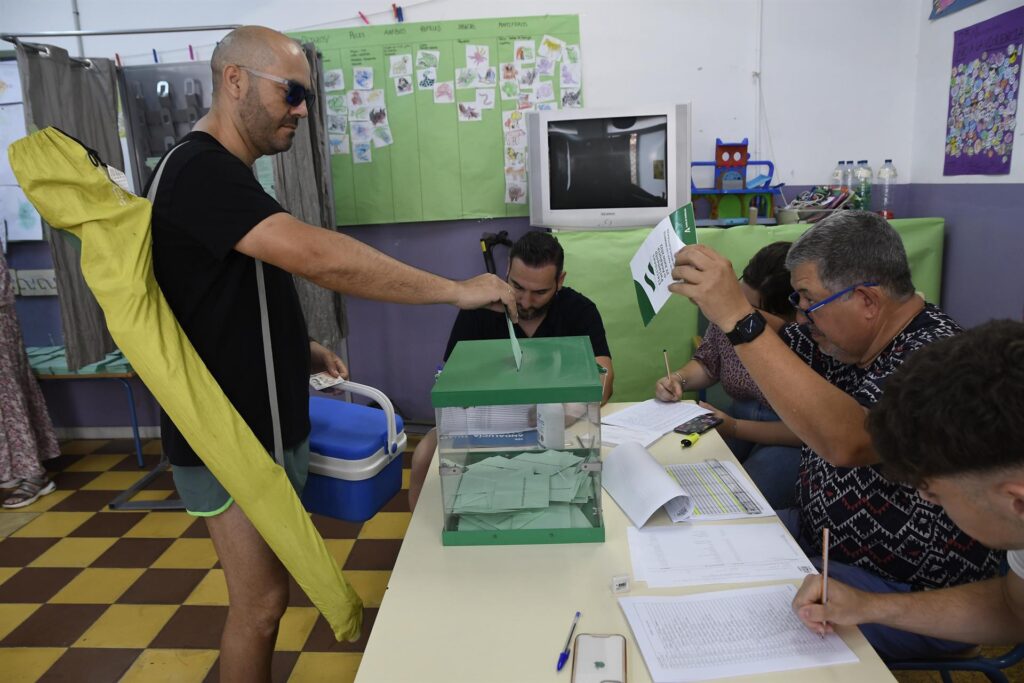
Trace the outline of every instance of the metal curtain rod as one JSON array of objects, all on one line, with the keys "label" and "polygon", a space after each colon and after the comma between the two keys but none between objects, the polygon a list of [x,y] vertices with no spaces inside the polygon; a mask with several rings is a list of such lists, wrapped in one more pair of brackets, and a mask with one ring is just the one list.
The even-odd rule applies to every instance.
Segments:
[{"label": "metal curtain rod", "polygon": [[148,29],[130,29],[103,31],[61,31],[26,33],[3,33],[0,38],[8,42],[13,42],[20,37],[79,37],[138,34],[211,31],[232,30],[242,25],[236,24],[218,25],[183,27],[172,27]]}]

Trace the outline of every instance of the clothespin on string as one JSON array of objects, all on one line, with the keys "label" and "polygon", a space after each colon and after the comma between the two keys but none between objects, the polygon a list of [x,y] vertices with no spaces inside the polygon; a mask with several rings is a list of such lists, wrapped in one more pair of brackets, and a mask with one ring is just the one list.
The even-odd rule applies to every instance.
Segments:
[{"label": "clothespin on string", "polygon": [[115,60],[116,66],[120,68],[122,66],[121,59],[118,53],[115,53]]},{"label": "clothespin on string", "polygon": [[358,11],[358,14],[361,19],[364,23],[364,24],[369,25],[370,23],[367,18],[365,14],[361,11]]},{"label": "clothespin on string", "polygon": [[402,8],[395,3],[391,4],[393,12],[396,22],[400,23],[404,21],[403,13]]},{"label": "clothespin on string", "polygon": [[190,43],[188,46],[189,57],[190,61],[195,61],[194,50],[193,52],[193,47]]},{"label": "clothespin on string", "polygon": [[157,52],[155,48],[152,49],[152,54],[154,63],[159,63]]}]

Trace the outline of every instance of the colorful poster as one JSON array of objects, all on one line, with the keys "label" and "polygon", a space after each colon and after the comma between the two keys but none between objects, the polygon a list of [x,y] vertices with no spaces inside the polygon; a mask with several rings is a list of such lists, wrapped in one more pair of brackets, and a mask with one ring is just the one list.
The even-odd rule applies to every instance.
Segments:
[{"label": "colorful poster", "polygon": [[1024,6],[954,33],[954,43],[946,133],[944,175],[1002,175],[1010,172],[1024,44]]},{"label": "colorful poster", "polygon": [[929,19],[933,20],[939,18],[944,17],[955,12],[977,3],[982,0],[932,0],[932,10]]}]

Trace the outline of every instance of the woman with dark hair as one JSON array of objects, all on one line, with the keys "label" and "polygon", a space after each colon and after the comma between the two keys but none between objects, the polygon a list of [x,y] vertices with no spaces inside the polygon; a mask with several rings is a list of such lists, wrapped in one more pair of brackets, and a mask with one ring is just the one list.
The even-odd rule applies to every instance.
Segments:
[{"label": "woman with dark hair", "polygon": [[[701,390],[719,383],[733,402],[725,412],[705,402],[700,405],[711,410],[724,421],[717,429],[772,506],[777,509],[795,506],[795,487],[801,442],[778,417],[748,373],[722,330],[713,324],[709,324],[701,343],[691,360],[682,367],[656,382],[655,397],[662,401],[678,401],[685,391]],[[744,269],[741,278],[741,288],[752,306],[760,310],[775,330],[794,319],[794,310],[788,299],[792,289],[785,261],[791,242],[774,242],[758,251]]]}]

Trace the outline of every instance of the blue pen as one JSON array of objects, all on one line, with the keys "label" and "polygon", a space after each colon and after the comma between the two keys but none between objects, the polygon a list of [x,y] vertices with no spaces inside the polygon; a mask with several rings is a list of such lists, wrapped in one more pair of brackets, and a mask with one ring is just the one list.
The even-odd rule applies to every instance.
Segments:
[{"label": "blue pen", "polygon": [[578,623],[581,613],[577,611],[571,625],[570,629],[563,651],[559,654],[556,671],[561,671],[569,657],[571,641],[576,627]]}]

